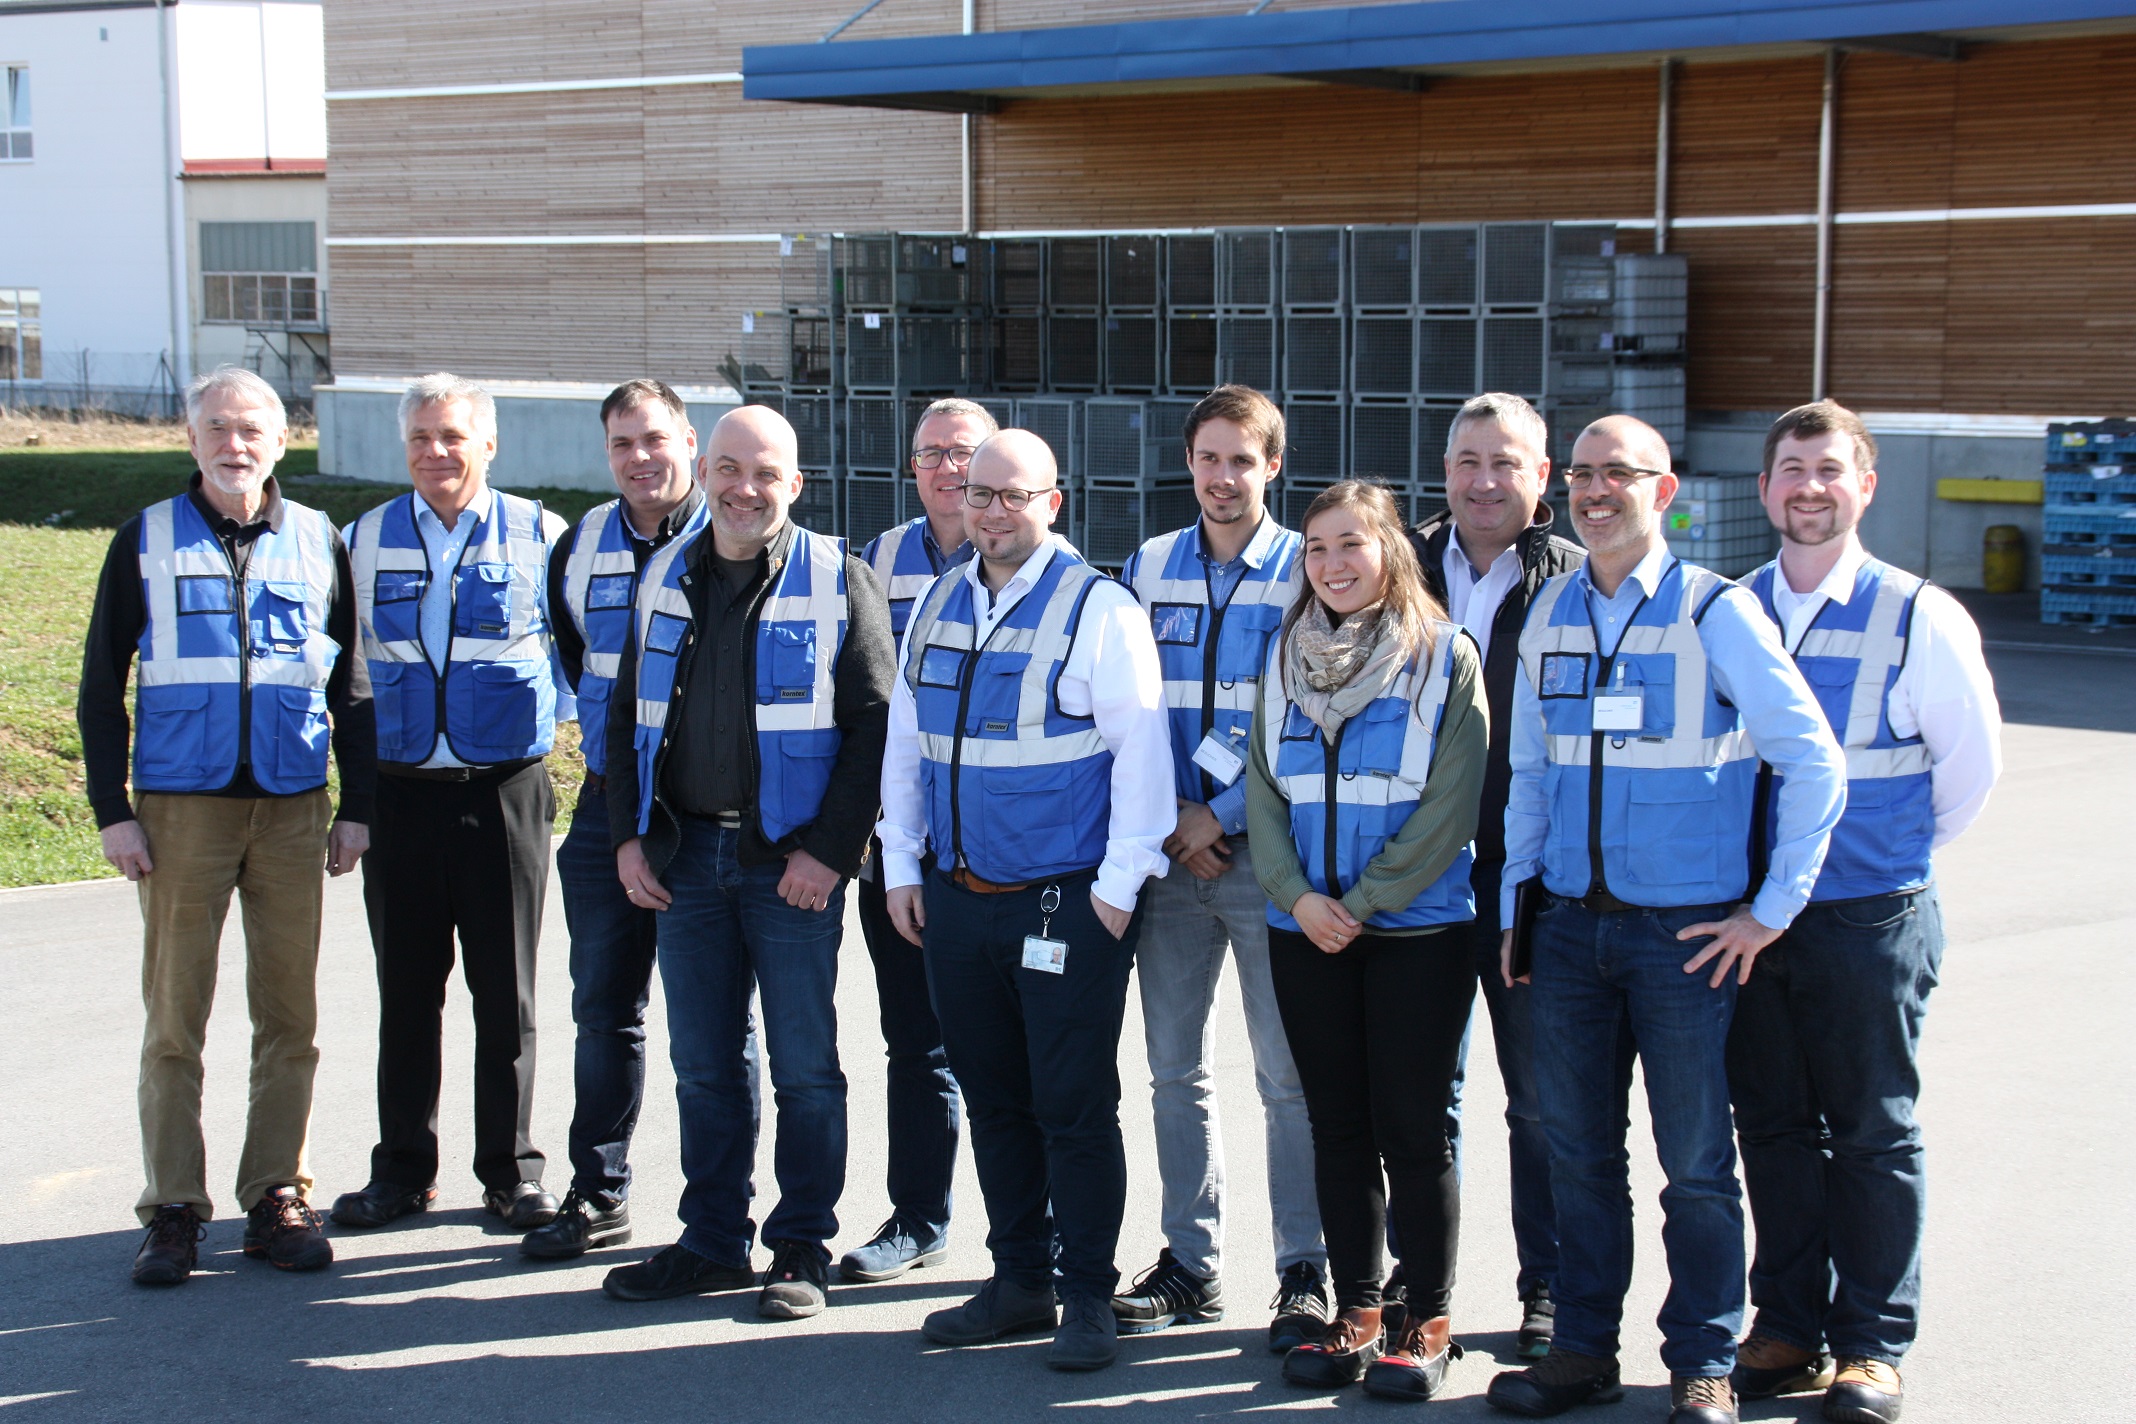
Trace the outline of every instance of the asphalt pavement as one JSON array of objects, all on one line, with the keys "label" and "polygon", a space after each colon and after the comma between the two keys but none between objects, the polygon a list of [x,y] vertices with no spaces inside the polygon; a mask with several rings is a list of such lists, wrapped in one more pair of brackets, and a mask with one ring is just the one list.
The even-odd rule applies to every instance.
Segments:
[{"label": "asphalt pavement", "polygon": [[[925,1312],[962,1299],[987,1273],[983,1206],[965,1157],[948,1262],[882,1286],[836,1286],[829,1311],[806,1323],[761,1322],[747,1293],[627,1306],[600,1295],[604,1271],[674,1240],[679,1177],[673,1092],[656,989],[645,1112],[637,1135],[636,1244],[559,1266],[532,1266],[481,1211],[469,1157],[471,1036],[466,995],[456,982],[448,1004],[439,1209],[372,1234],[334,1231],[337,1265],[321,1275],[285,1275],[242,1257],[231,1189],[242,1125],[247,1044],[241,937],[233,914],[206,1062],[210,1182],[219,1206],[193,1280],[169,1291],[129,1284],[140,1176],[134,1090],[140,1033],[138,908],[123,881],[0,892],[0,1406],[7,1420],[626,1420],[993,1420],[1132,1406],[1140,1418],[1180,1419],[1276,1410],[1405,1408],[1286,1387],[1262,1342],[1274,1283],[1259,1114],[1235,987],[1226,980],[1217,1040],[1230,1178],[1224,1321],[1125,1341],[1116,1368],[1084,1377],[1048,1372],[1039,1340],[950,1353],[924,1345],[916,1329]],[[2005,778],[1978,826],[1937,859],[1950,940],[1923,1047],[1931,1200],[1922,1337],[1906,1369],[1911,1421],[1992,1421],[2136,1418],[2136,1369],[2118,1338],[2136,1294],[2136,1053],[2136,868],[2136,655],[2044,640],[1990,652],[2008,719]],[[1491,1418],[1481,1392],[1510,1355],[1517,1314],[1498,1075],[1481,1014],[1471,1052],[1457,1334],[1468,1349],[1443,1402],[1410,1408],[1434,1420]],[[321,1202],[363,1183],[374,1130],[375,992],[356,876],[330,884],[320,977],[321,1049],[311,1156]],[[850,912],[838,1000],[853,1145],[836,1250],[862,1241],[884,1216],[883,1062],[869,962]],[[1659,1244],[1659,1175],[1636,1107],[1631,1152],[1640,1255],[1625,1321],[1626,1402],[1588,1418],[1660,1421],[1668,1405],[1653,1319],[1666,1286]],[[556,1191],[566,1186],[571,1033],[563,917],[553,895],[542,953],[537,1129]],[[1140,1022],[1132,993],[1121,1055],[1130,1185],[1119,1264],[1132,1275],[1162,1244]],[[1815,1419],[1814,1399],[1748,1405],[1750,1419]],[[758,1175],[760,1217],[776,1194],[768,1120]]]}]

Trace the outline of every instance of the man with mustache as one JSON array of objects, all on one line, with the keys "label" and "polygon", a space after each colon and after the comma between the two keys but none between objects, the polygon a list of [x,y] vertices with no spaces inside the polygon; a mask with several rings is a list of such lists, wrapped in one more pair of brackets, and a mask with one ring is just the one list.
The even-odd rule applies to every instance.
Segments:
[{"label": "man with mustache", "polygon": [[[1751,593],[1669,554],[1659,517],[1678,492],[1666,442],[1644,422],[1615,414],[1582,431],[1566,474],[1574,526],[1590,553],[1585,565],[1544,585],[1523,627],[1512,717],[1502,920],[1502,978],[1511,985],[1521,886],[1543,897],[1531,936],[1535,1065],[1560,1243],[1553,1348],[1537,1365],[1495,1378],[1486,1397],[1501,1410],[1538,1417],[1621,1396],[1617,1335],[1632,1263],[1632,1213],[1624,1140],[1633,1054],[1642,1062],[1656,1146],[1665,1175],[1663,1240],[1672,1282],[1659,1317],[1672,1384],[1671,1424],[1736,1424],[1731,1375],[1744,1298],[1743,1230],[1724,1052],[1739,984],[1807,901],[1844,798],[1844,761],[1813,695]],[[1783,773],[1767,868],[1755,881],[1750,846],[1759,759]]]},{"label": "man with mustache", "polygon": [[793,426],[765,406],[744,406],[719,419],[698,468],[709,522],[669,543],[644,568],[607,718],[608,801],[617,872],[630,903],[657,911],[657,961],[666,994],[685,1177],[682,1239],[643,1262],[610,1271],[603,1288],[615,1300],[647,1301],[758,1285],[749,1260],[757,1229],[749,1210],[757,1135],[745,1055],[751,981],[758,987],[776,1111],[778,1202],[762,1226],[774,1258],[762,1278],[757,1311],[772,1320],[809,1317],[826,1308],[829,1253],[847,1163],[846,1081],[838,1065],[835,992],[846,879],[859,869],[875,809],[893,650],[886,602],[872,572],[839,541],[796,527],[787,515],[803,484]]},{"label": "man with mustache", "polygon": [[1729,1043],[1729,1072],[1757,1243],[1749,1281],[1756,1318],[1738,1353],[1737,1391],[1754,1398],[1826,1387],[1822,1411],[1828,1420],[1878,1424],[1899,1419],[1903,1393],[1898,1369],[1917,1332],[1925,1170],[1914,1105],[1919,1089],[1917,1053],[1927,996],[1937,980],[1944,941],[1931,857],[1979,815],[2000,771],[1999,711],[1976,625],[1950,595],[1867,554],[1856,528],[1876,493],[1876,443],[1856,413],[1826,400],[1787,412],[1768,430],[1760,487],[1768,515],[1783,536],[1780,556],[1745,580],[1809,680],[1846,752],[1848,799],[1807,907],[1766,951],[1740,995]]},{"label": "man with mustache", "polygon": [[[316,972],[325,872],[338,876],[354,868],[369,846],[375,750],[369,680],[354,648],[358,610],[347,549],[325,515],[283,497],[272,471],[287,448],[282,401],[257,374],[223,366],[186,389],[187,441],[198,468],[186,493],[148,508],[117,530],[98,583],[77,702],[88,790],[107,860],[138,887],[145,928],[142,979],[146,1018],[138,1099],[147,1183],[136,1210],[148,1233],[134,1259],[133,1280],[148,1286],[186,1281],[212,1209],[201,1124],[202,1050],[216,982],[219,941],[233,889],[242,907],[253,1034],[247,1130],[238,1168],[237,1203],[246,1213],[243,1252],[287,1270],[323,1269],[334,1257],[309,1198],[306,1146],[316,1064]],[[130,801],[126,679],[138,658]],[[329,740],[342,777],[338,813],[326,793]]]}]

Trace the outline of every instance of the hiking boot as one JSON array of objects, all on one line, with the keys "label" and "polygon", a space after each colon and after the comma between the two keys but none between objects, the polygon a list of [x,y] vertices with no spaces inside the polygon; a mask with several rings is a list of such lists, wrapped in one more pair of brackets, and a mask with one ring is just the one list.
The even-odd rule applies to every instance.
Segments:
[{"label": "hiking boot", "polygon": [[1754,1331],[1738,1345],[1736,1366],[1731,1379],[1739,1397],[1757,1399],[1824,1389],[1833,1382],[1833,1364],[1824,1353],[1789,1344]]},{"label": "hiking boot", "polygon": [[604,1277],[603,1290],[611,1298],[624,1301],[652,1301],[688,1295],[745,1289],[757,1284],[757,1275],[745,1261],[738,1265],[721,1263],[699,1254],[677,1242],[645,1261],[613,1269]]},{"label": "hiking boot", "polygon": [[990,1278],[973,1297],[960,1306],[932,1312],[923,1320],[922,1335],[934,1344],[955,1347],[988,1343],[1012,1335],[1056,1329],[1056,1304],[1051,1284],[1029,1287],[998,1277]]},{"label": "hiking boot", "polygon": [[1739,1416],[1733,1387],[1726,1376],[1674,1375],[1671,1382],[1672,1409],[1668,1417],[1668,1424],[1739,1424]]},{"label": "hiking boot", "polygon": [[1070,1294],[1062,1302],[1060,1321],[1047,1355],[1047,1365],[1055,1370],[1080,1372],[1105,1368],[1114,1363],[1118,1353],[1117,1337],[1120,1331],[1113,1307],[1103,1298],[1082,1294]]},{"label": "hiking boot", "polygon": [[819,1245],[797,1242],[773,1243],[774,1258],[764,1276],[758,1304],[759,1315],[771,1319],[803,1319],[821,1313],[827,1304],[828,1253]]},{"label": "hiking boot", "polygon": [[1884,1362],[1857,1356],[1841,1356],[1837,1363],[1835,1376],[1824,1397],[1823,1417],[1835,1424],[1893,1424],[1900,1418],[1903,1401],[1902,1379],[1896,1368]]},{"label": "hiking boot", "polygon": [[1322,1271],[1311,1262],[1297,1262],[1284,1271],[1279,1281],[1279,1289],[1271,1303],[1275,1316],[1269,1327],[1269,1349],[1273,1354],[1285,1354],[1301,1345],[1320,1341],[1332,1314],[1332,1307]]},{"label": "hiking boot", "polygon": [[839,1263],[839,1272],[846,1280],[869,1283],[887,1281],[901,1276],[911,1270],[939,1264],[947,1258],[946,1233],[932,1228],[913,1229],[894,1216],[883,1224],[871,1240],[844,1254]]},{"label": "hiking boot", "polygon": [[1155,1264],[1140,1276],[1128,1290],[1112,1297],[1111,1308],[1117,1319],[1117,1334],[1133,1335],[1158,1332],[1176,1323],[1189,1324],[1221,1321],[1224,1311],[1219,1279],[1199,1277],[1177,1261],[1169,1247],[1161,1249]]},{"label": "hiking boot", "polygon": [[1358,1381],[1380,1355],[1382,1344],[1382,1311],[1377,1306],[1339,1309],[1319,1341],[1298,1346],[1285,1355],[1283,1378],[1292,1384],[1313,1388],[1341,1388]]},{"label": "hiking boot", "polygon": [[1424,1401],[1432,1399],[1443,1386],[1450,1362],[1463,1356],[1462,1347],[1451,1339],[1450,1318],[1442,1316],[1427,1320],[1409,1316],[1398,1335],[1390,1336],[1390,1344],[1383,1356],[1369,1365],[1363,1377],[1363,1391],[1377,1397],[1402,1401]]},{"label": "hiking boot", "polygon": [[1554,1335],[1554,1303],[1547,1285],[1536,1285],[1522,1296],[1522,1322],[1518,1332],[1516,1349],[1517,1357],[1526,1360],[1539,1360],[1549,1353]]},{"label": "hiking boot", "polygon": [[519,1249],[525,1257],[554,1260],[573,1259],[596,1247],[628,1244],[632,1234],[627,1202],[619,1201],[611,1207],[585,1197],[575,1187],[568,1192],[553,1221],[529,1231],[523,1238]]},{"label": "hiking boot", "polygon": [[204,1224],[194,1208],[186,1204],[168,1204],[157,1208],[147,1228],[147,1234],[134,1259],[131,1272],[134,1282],[143,1285],[174,1285],[184,1282],[197,1263],[198,1242],[205,1234]]},{"label": "hiking boot", "polygon": [[248,1211],[241,1249],[246,1256],[267,1260],[277,1268],[290,1271],[322,1270],[333,1262],[333,1250],[323,1231],[323,1220],[291,1184],[272,1188]]},{"label": "hiking boot", "polygon": [[1487,1402],[1504,1411],[1529,1417],[1551,1417],[1583,1404],[1616,1402],[1624,1397],[1618,1362],[1613,1358],[1592,1357],[1554,1347],[1542,1360],[1522,1370],[1501,1372],[1493,1380],[1486,1393]]}]

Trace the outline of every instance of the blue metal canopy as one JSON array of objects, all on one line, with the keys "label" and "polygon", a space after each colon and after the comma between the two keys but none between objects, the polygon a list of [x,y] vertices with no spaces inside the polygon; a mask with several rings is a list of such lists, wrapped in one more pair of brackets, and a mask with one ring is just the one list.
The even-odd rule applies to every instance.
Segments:
[{"label": "blue metal canopy", "polygon": [[984,109],[999,98],[1118,85],[1157,87],[1253,78],[1334,81],[1385,87],[1422,87],[1423,71],[1737,49],[1847,42],[1930,54],[1954,32],[2042,27],[2136,17],[2136,0],[1523,0],[1431,0],[1405,3],[1041,29],[744,48],[744,98],[909,108]]}]

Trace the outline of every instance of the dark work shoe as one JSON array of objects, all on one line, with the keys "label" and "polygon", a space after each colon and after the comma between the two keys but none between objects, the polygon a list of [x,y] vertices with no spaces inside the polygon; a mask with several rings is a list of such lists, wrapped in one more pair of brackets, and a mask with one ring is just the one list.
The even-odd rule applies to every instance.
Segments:
[{"label": "dark work shoe", "polygon": [[1522,1296],[1522,1322],[1518,1332],[1516,1350],[1518,1358],[1529,1360],[1541,1359],[1549,1353],[1554,1335],[1554,1302],[1547,1286],[1537,1285]]},{"label": "dark work shoe", "polygon": [[1888,1363],[1859,1357],[1842,1357],[1838,1361],[1835,1377],[1823,1400],[1823,1418],[1836,1424],[1893,1424],[1900,1419],[1903,1401],[1903,1388],[1900,1373]]},{"label": "dark work shoe", "polygon": [[1377,1397],[1401,1401],[1425,1401],[1434,1398],[1442,1389],[1451,1362],[1463,1356],[1463,1348],[1451,1338],[1450,1318],[1443,1316],[1428,1320],[1408,1316],[1401,1332],[1389,1336],[1386,1351],[1368,1367],[1363,1377],[1363,1391]]},{"label": "dark work shoe", "polygon": [[272,1188],[248,1211],[241,1250],[247,1256],[266,1260],[281,1270],[304,1271],[323,1269],[333,1262],[333,1250],[323,1231],[323,1221],[292,1184]]},{"label": "dark work shoe", "polygon": [[1051,1369],[1063,1371],[1090,1371],[1106,1368],[1115,1362],[1118,1352],[1117,1336],[1119,1332],[1113,1305],[1104,1298],[1073,1293],[1063,1300],[1059,1324],[1045,1361]]},{"label": "dark work shoe", "polygon": [[131,1274],[135,1283],[145,1285],[172,1285],[183,1283],[197,1263],[198,1242],[205,1234],[204,1224],[194,1208],[185,1204],[169,1204],[157,1208],[148,1226],[147,1234],[134,1259]]},{"label": "dark work shoe", "polygon": [[986,1281],[977,1294],[960,1306],[932,1312],[923,1320],[922,1335],[936,1345],[955,1347],[984,1344],[1012,1335],[1056,1329],[1056,1306],[1051,1284],[1028,1288],[997,1276]]},{"label": "dark work shoe", "polygon": [[677,1242],[644,1262],[618,1267],[607,1273],[603,1283],[603,1292],[615,1300],[639,1302],[674,1298],[687,1295],[746,1289],[757,1284],[758,1277],[746,1262],[739,1265],[722,1264],[695,1252]]},{"label": "dark work shoe", "polygon": [[627,1202],[618,1201],[612,1208],[583,1196],[575,1188],[570,1190],[552,1221],[525,1234],[519,1249],[526,1257],[549,1260],[573,1259],[596,1247],[627,1245],[632,1236]]},{"label": "dark work shoe", "polygon": [[1160,1331],[1171,1325],[1221,1321],[1224,1313],[1220,1280],[1199,1277],[1177,1261],[1169,1247],[1161,1248],[1157,1261],[1127,1290],[1112,1297],[1111,1304],[1119,1334],[1135,1335]]},{"label": "dark work shoe", "polygon": [[1789,1344],[1754,1331],[1738,1345],[1736,1366],[1731,1377],[1737,1395],[1754,1399],[1821,1390],[1832,1384],[1834,1372],[1831,1360],[1824,1353]]},{"label": "dark work shoe", "polygon": [[894,1279],[913,1269],[935,1265],[946,1259],[946,1234],[929,1228],[913,1229],[894,1216],[882,1224],[872,1240],[845,1253],[839,1264],[840,1274],[849,1281],[873,1283]]},{"label": "dark work shoe", "polygon": [[358,1191],[346,1193],[337,1198],[329,1217],[337,1225],[365,1229],[383,1226],[402,1216],[426,1211],[437,1196],[435,1185],[412,1189],[374,1180]]},{"label": "dark work shoe", "polygon": [[1539,1363],[1522,1370],[1502,1372],[1494,1378],[1486,1393],[1487,1402],[1500,1410],[1529,1417],[1552,1417],[1579,1405],[1615,1402],[1624,1398],[1619,1366],[1615,1359],[1588,1356],[1554,1347]]},{"label": "dark work shoe", "polygon": [[1673,1375],[1671,1385],[1672,1407],[1667,1424],[1740,1424],[1734,1390],[1726,1376]]},{"label": "dark work shoe", "polygon": [[483,1199],[484,1208],[491,1214],[503,1218],[507,1226],[514,1231],[525,1232],[544,1226],[555,1220],[559,1208],[556,1196],[545,1191],[538,1179],[520,1182],[508,1188],[486,1189]]},{"label": "dark work shoe", "polygon": [[1381,1353],[1383,1340],[1382,1311],[1376,1307],[1339,1309],[1320,1341],[1298,1346],[1284,1357],[1283,1378],[1292,1384],[1312,1388],[1342,1388],[1358,1381]]},{"label": "dark work shoe", "polygon": [[1320,1339],[1332,1314],[1332,1308],[1323,1273],[1311,1262],[1297,1262],[1282,1273],[1277,1294],[1270,1304],[1275,1316],[1269,1327],[1269,1348],[1272,1353],[1285,1354],[1301,1345],[1316,1342]]},{"label": "dark work shoe", "polygon": [[774,1245],[774,1259],[764,1276],[758,1304],[759,1314],[769,1319],[802,1319],[821,1313],[827,1304],[827,1252],[819,1245],[795,1242],[779,1242]]}]

